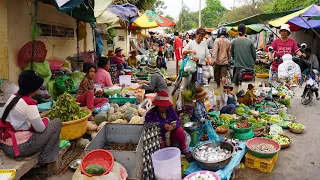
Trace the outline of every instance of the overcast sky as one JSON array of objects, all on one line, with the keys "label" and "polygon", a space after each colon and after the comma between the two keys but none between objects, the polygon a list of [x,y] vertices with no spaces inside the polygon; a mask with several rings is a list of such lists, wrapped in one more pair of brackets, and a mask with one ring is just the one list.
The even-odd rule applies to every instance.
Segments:
[{"label": "overcast sky", "polygon": [[[164,0],[165,4],[167,7],[164,12],[164,15],[169,15],[175,18],[176,19],[178,19],[179,14],[181,10],[182,4],[182,0]],[[192,11],[198,11],[199,9],[199,0],[183,0],[184,4]],[[228,9],[233,6],[233,0],[220,0],[224,6]],[[202,6],[201,4],[202,10],[205,6],[205,0],[201,0]]]}]

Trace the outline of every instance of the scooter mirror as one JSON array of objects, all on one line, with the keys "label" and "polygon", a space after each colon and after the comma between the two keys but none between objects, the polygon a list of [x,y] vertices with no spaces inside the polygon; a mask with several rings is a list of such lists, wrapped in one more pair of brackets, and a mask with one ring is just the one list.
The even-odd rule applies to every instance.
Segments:
[{"label": "scooter mirror", "polygon": [[304,50],[307,48],[307,44],[306,43],[302,43],[301,45],[301,49]]}]

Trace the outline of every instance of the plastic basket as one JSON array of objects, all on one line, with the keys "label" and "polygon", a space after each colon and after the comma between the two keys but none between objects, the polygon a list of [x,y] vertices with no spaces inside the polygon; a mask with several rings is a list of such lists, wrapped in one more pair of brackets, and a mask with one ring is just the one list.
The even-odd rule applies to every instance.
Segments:
[{"label": "plastic basket", "polygon": [[117,104],[122,105],[128,102],[132,104],[135,104],[137,99],[136,97],[110,97],[109,99],[109,103],[113,103]]},{"label": "plastic basket", "polygon": [[111,96],[115,95],[116,94],[120,94],[122,90],[122,87],[112,86],[114,87],[106,87],[103,89],[105,94]]},{"label": "plastic basket", "polygon": [[56,71],[60,70],[63,65],[63,62],[59,60],[49,60],[50,68],[51,71]]},{"label": "plastic basket", "polygon": [[[108,174],[112,169],[114,164],[114,158],[112,154],[108,151],[107,150],[97,149],[99,150],[94,150],[90,152],[83,158],[80,166],[81,170],[81,173],[89,177],[96,176],[100,176]],[[92,164],[96,164],[100,165],[104,167],[106,171],[103,174],[99,175],[88,174],[85,170],[87,166],[91,165]]]},{"label": "plastic basket", "polygon": [[[46,47],[44,43],[41,41],[31,41],[27,43],[20,49],[20,50],[18,54],[18,66],[21,68],[23,68],[29,64],[32,60],[35,62],[42,62],[45,60],[47,53]],[[32,55],[32,51],[34,51],[34,54],[32,58]]]},{"label": "plastic basket", "polygon": [[[272,157],[280,151],[281,147],[279,143],[273,140],[264,138],[263,138],[258,137],[251,139],[247,141],[246,146],[251,153],[255,156],[262,158],[270,158]],[[252,145],[261,144],[261,143],[270,144],[272,144],[275,148],[276,150],[274,152],[268,153],[263,153],[255,151],[251,148]]]},{"label": "plastic basket", "polygon": [[272,172],[273,169],[276,162],[278,158],[278,153],[277,153],[271,158],[260,158],[253,155],[252,153],[248,152],[247,152],[245,156],[245,166],[251,168],[257,169],[263,172],[268,172],[268,173]]},{"label": "plastic basket", "polygon": [[259,78],[264,79],[268,79],[269,78],[269,74],[267,73],[256,73],[256,77]]},{"label": "plastic basket", "polygon": [[233,123],[229,126],[235,131],[233,132],[240,133],[244,133],[248,132],[252,130],[252,125],[251,123],[249,128],[237,128],[233,127],[237,124],[235,123]]}]

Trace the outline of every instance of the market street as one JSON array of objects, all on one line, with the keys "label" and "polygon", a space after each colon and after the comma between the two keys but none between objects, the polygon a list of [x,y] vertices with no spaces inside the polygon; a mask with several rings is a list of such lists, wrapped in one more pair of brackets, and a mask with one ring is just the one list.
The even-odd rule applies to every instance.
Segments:
[{"label": "market street", "polygon": [[[303,88],[297,87],[294,91],[295,95],[291,102],[292,106],[289,110],[290,113],[297,117],[296,122],[303,123],[306,127],[304,134],[294,134],[284,129],[285,134],[290,136],[291,142],[290,147],[279,152],[279,157],[272,172],[270,173],[266,173],[246,167],[243,169],[238,169],[236,172],[235,180],[296,180],[300,179],[307,180],[317,180],[320,173],[320,156],[318,152],[319,150],[320,138],[320,132],[318,128],[320,124],[319,118],[320,114],[319,110],[320,106],[320,102],[314,99],[309,105],[305,106],[301,104],[301,95]],[[71,180],[73,173],[70,171],[65,174],[49,177],[48,180]],[[175,61],[168,61],[168,72],[175,72]],[[216,86],[215,83],[211,83],[210,86]],[[261,82],[260,78],[256,83]]]}]

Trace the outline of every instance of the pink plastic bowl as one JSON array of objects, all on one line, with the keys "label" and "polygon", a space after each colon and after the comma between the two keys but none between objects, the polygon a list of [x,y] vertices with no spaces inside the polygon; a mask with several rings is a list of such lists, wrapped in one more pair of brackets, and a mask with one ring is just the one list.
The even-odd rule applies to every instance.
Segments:
[{"label": "pink plastic bowl", "polygon": [[183,179],[185,180],[189,179],[194,176],[198,173],[203,174],[207,174],[205,173],[209,172],[217,179],[215,180],[220,180],[220,178],[216,173],[209,171],[197,171],[199,172],[195,172],[191,174],[190,174]]}]

